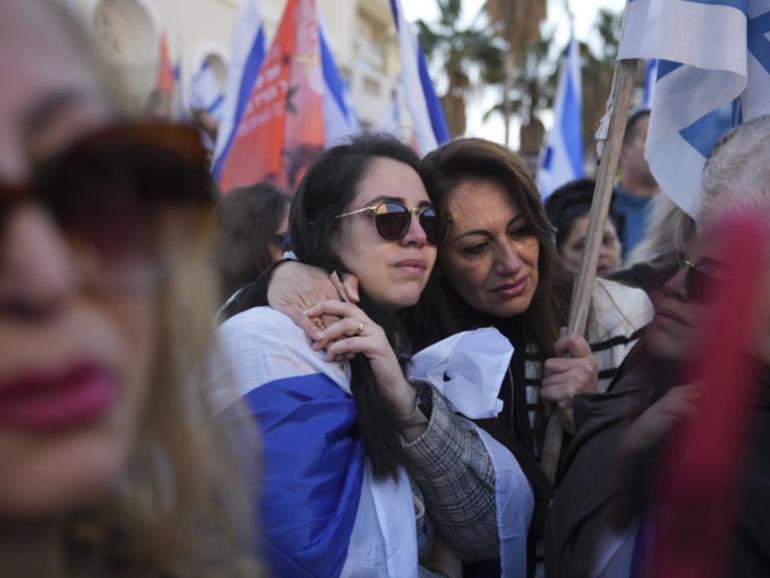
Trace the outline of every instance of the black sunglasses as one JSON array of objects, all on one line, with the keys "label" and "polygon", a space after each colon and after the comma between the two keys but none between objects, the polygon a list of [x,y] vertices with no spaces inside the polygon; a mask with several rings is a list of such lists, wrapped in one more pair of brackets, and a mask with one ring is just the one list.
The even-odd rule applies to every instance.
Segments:
[{"label": "black sunglasses", "polygon": [[384,201],[375,205],[339,215],[337,219],[363,213],[372,214],[377,232],[384,239],[390,241],[398,241],[405,237],[410,227],[412,215],[417,215],[421,226],[425,232],[428,243],[436,245],[443,241],[446,235],[446,228],[435,208],[431,206],[426,206],[413,209],[406,207],[403,203],[395,201]]},{"label": "black sunglasses", "polygon": [[708,259],[701,261],[696,264],[680,257],[679,262],[679,267],[685,267],[685,278],[684,283],[687,294],[693,301],[704,303],[711,301],[719,285],[719,281],[716,275],[719,269],[718,264],[712,260]]},{"label": "black sunglasses", "polygon": [[144,256],[152,244],[148,239],[152,234],[150,225],[161,207],[179,207],[196,205],[210,209],[214,204],[214,191],[207,168],[207,157],[197,130],[168,123],[155,122],[144,124],[126,124],[101,129],[79,140],[62,152],[34,168],[30,181],[24,186],[7,186],[0,184],[0,227],[4,227],[11,212],[23,203],[34,203],[43,206],[53,217],[67,237],[89,245],[102,256],[107,266]]},{"label": "black sunglasses", "polygon": [[710,259],[704,259],[697,264],[678,256],[676,260],[657,272],[659,281],[656,285],[661,288],[683,268],[685,269],[683,282],[685,291],[688,298],[695,302],[702,303],[707,303],[711,301],[720,283],[717,274],[720,268],[717,262]]}]

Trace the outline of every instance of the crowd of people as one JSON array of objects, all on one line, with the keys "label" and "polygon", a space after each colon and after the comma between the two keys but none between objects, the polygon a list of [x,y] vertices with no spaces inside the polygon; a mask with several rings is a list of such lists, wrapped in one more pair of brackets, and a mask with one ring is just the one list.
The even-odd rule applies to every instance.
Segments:
[{"label": "crowd of people", "polygon": [[[585,336],[567,332],[570,302],[582,255],[595,182],[568,182],[544,202],[525,164],[508,148],[477,137],[453,140],[421,158],[392,135],[362,134],[321,153],[292,192],[265,182],[219,194],[208,172],[209,156],[196,129],[122,113],[87,37],[65,11],[44,0],[0,3],[0,69],[7,81],[0,98],[0,187],[2,191],[0,281],[0,575],[17,577],[219,577],[260,576],[625,578],[685,575],[759,577],[770,573],[770,528],[765,515],[770,497],[770,303],[767,299],[770,229],[770,117],[757,118],[726,133],[711,155],[703,176],[701,209],[693,220],[658,190],[643,156],[649,110],[632,110],[620,157],[620,179],[605,228]],[[542,469],[546,423],[554,412],[567,434],[554,481]]]}]

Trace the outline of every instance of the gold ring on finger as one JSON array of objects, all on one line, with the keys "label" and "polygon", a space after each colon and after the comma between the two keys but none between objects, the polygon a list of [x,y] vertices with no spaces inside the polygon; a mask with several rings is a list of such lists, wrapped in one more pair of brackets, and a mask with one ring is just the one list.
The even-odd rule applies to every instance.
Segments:
[{"label": "gold ring on finger", "polygon": [[362,322],[359,322],[356,328],[354,335],[357,336],[362,336],[364,333],[367,327],[367,323],[360,321]]}]

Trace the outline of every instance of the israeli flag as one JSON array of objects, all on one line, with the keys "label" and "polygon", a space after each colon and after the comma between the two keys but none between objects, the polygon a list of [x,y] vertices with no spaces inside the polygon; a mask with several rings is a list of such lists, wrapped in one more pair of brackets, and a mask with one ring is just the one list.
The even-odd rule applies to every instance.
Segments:
[{"label": "israeli flag", "polygon": [[[321,352],[313,352],[303,331],[286,316],[267,307],[257,307],[233,317],[220,326],[218,337],[224,355],[213,364],[214,403],[223,410],[240,397],[260,427],[262,444],[261,531],[262,552],[273,576],[314,577],[418,578],[418,554],[414,505],[409,476],[401,470],[398,480],[374,480],[357,425],[357,407],[350,391],[350,375],[348,363],[326,363]],[[436,374],[447,399],[458,411],[485,416],[499,412],[497,393],[512,353],[510,343],[494,329],[456,335],[415,356],[412,369],[426,381]],[[495,470],[496,502],[502,576],[511,578],[526,575],[526,540],[534,503],[532,491],[518,463],[508,451],[482,430],[478,430]]]},{"label": "israeli flag", "polygon": [[207,59],[204,61],[200,68],[193,76],[191,82],[191,88],[190,107],[194,110],[203,110],[207,112],[219,121],[221,121],[225,97]]},{"label": "israeli flag", "polygon": [[415,131],[419,155],[425,155],[451,139],[449,133],[441,104],[437,96],[428,72],[426,59],[417,39],[405,18],[399,0],[389,0],[396,27],[400,51],[402,71],[401,75],[402,83]]},{"label": "israeli flag", "polygon": [[619,51],[619,59],[643,58],[659,60],[646,153],[653,174],[663,190],[688,214],[695,215],[699,207],[701,175],[707,158],[718,140],[726,131],[744,121],[770,112],[770,0],[630,0],[627,9],[624,33]]},{"label": "israeli flag", "polygon": [[544,200],[557,188],[570,181],[583,177],[582,107],[581,68],[579,45],[573,35],[563,54],[555,99],[553,128],[549,131],[545,146],[541,155],[537,177],[538,186]]},{"label": "israeli flag", "polygon": [[218,180],[241,118],[246,107],[266,54],[266,40],[262,17],[257,0],[242,0],[236,20],[232,44],[225,97],[222,107],[222,115],[215,149],[213,169],[214,176]]},{"label": "israeli flag", "polygon": [[340,144],[348,140],[351,135],[361,131],[360,123],[354,109],[350,103],[349,90],[334,61],[319,14],[319,32],[322,66],[324,81],[324,118],[325,144],[327,148]]}]

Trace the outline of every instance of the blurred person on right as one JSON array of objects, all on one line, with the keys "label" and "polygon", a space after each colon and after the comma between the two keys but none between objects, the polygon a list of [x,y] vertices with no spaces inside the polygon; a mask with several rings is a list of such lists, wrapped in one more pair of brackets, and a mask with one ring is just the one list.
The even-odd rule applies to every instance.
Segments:
[{"label": "blurred person on right", "polygon": [[[732,130],[717,144],[704,170],[697,239],[679,260],[676,274],[665,284],[655,319],[643,339],[659,359],[664,357],[675,364],[642,367],[622,373],[612,392],[619,394],[614,406],[606,400],[596,405],[569,457],[564,484],[555,500],[549,533],[549,575],[558,577],[705,576],[757,577],[770,575],[770,525],[766,514],[770,506],[770,308],[768,271],[770,236],[770,117],[762,116]],[[584,472],[606,462],[615,472],[607,485],[587,488]],[[623,420],[630,415],[637,415],[625,429]],[[580,494],[583,504],[576,508],[575,496]]]},{"label": "blurred person on right", "polygon": [[625,259],[645,235],[648,202],[660,191],[645,157],[645,148],[651,111],[647,108],[638,108],[630,112],[621,148],[619,164],[620,179],[614,190],[613,201],[615,209],[625,220],[625,230],[622,238],[623,254]]}]

